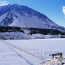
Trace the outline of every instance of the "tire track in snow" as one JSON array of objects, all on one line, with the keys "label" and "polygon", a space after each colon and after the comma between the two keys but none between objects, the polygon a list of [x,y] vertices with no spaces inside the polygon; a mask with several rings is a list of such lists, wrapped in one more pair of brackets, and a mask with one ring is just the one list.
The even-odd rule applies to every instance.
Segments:
[{"label": "tire track in snow", "polygon": [[36,55],[28,52],[28,51],[22,49],[12,44],[5,41],[3,42],[5,42],[9,45],[15,48],[16,49],[17,49],[25,53],[37,58],[41,60],[44,60],[44,58]]},{"label": "tire track in snow", "polygon": [[[6,45],[14,52],[22,59],[24,59],[24,61],[30,65],[33,65],[31,62],[24,57],[18,52],[13,48],[15,47],[10,46],[12,45],[6,44],[8,43],[4,41],[2,42]],[[5,42],[5,43],[4,43],[4,42]]]}]

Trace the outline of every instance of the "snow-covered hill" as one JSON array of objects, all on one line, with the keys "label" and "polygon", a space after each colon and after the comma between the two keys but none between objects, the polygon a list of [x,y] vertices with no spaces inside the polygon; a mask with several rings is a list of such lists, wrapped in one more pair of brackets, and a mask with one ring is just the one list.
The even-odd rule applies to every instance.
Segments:
[{"label": "snow-covered hill", "polygon": [[9,4],[5,6],[1,6],[0,9],[0,26],[13,26],[27,28],[38,28],[51,29],[55,29],[64,31],[65,29],[65,28],[62,27],[58,25],[48,18],[48,17],[41,13],[30,8],[26,6],[23,6],[15,4],[11,5]]}]

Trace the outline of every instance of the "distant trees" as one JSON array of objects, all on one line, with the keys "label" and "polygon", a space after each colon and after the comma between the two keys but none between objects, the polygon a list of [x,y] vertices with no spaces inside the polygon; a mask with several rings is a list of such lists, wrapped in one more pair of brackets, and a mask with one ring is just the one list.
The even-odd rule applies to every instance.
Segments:
[{"label": "distant trees", "polygon": [[33,34],[40,33],[38,34],[51,35],[60,35],[58,34],[63,35],[65,35],[65,32],[59,31],[60,30],[50,29],[46,29],[34,28],[26,28],[14,27],[4,26],[0,26],[0,32],[21,32],[25,33],[24,29],[25,30],[29,31],[28,35],[29,34],[32,35]]},{"label": "distant trees", "polygon": [[10,27],[6,26],[8,27],[4,26],[0,26],[0,32],[18,32],[16,31],[21,32],[25,32],[22,30],[21,29],[20,27]]},{"label": "distant trees", "polygon": [[52,29],[42,29],[34,28],[30,28],[28,29],[32,31],[30,32],[31,36],[33,34],[40,33],[41,34],[48,35],[48,34],[52,35],[56,35],[60,34],[61,35],[65,35],[65,32],[62,32],[58,30]]}]

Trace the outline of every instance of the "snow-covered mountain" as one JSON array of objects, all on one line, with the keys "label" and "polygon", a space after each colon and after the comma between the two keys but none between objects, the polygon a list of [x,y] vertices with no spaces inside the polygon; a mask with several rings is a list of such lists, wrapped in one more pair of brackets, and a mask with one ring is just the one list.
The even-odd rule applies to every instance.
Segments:
[{"label": "snow-covered mountain", "polygon": [[50,29],[55,29],[64,31],[65,29],[65,28],[58,25],[48,18],[48,17],[41,13],[30,8],[26,6],[23,6],[15,4],[11,5],[9,4],[5,6],[0,6],[0,26],[13,26],[27,28],[37,28]]}]

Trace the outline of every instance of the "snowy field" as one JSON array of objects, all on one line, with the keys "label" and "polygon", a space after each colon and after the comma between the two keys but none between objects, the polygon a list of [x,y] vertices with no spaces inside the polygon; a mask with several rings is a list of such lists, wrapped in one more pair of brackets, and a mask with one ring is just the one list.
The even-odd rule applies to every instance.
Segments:
[{"label": "snowy field", "polygon": [[[48,59],[48,55],[52,53],[53,52],[63,52],[63,56],[65,56],[65,39],[59,39],[61,38],[57,39],[34,39],[30,40],[32,39],[28,40],[0,40],[0,65],[39,65],[43,60],[40,59],[42,56],[45,61],[45,58]],[[25,51],[22,51],[23,50]]]}]

